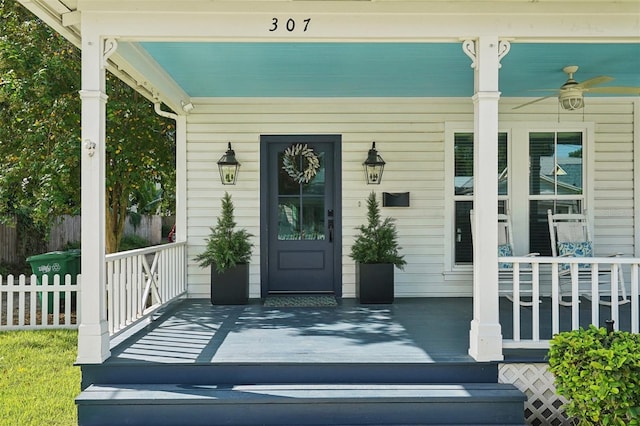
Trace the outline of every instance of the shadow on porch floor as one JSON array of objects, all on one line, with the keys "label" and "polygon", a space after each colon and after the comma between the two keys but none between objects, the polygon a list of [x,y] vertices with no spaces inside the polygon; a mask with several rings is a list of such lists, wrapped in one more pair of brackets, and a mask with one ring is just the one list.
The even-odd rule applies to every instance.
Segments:
[{"label": "shadow on porch floor", "polygon": [[[156,320],[112,349],[112,356],[106,363],[134,362],[169,363],[337,363],[413,363],[468,362],[474,361],[468,354],[469,325],[472,318],[472,298],[417,298],[413,299],[397,299],[393,305],[359,305],[354,299],[344,299],[335,307],[295,308],[281,308],[265,307],[258,299],[245,306],[212,306],[207,299],[189,299],[176,302]],[[542,361],[547,351],[506,351],[505,356],[514,360]]]}]

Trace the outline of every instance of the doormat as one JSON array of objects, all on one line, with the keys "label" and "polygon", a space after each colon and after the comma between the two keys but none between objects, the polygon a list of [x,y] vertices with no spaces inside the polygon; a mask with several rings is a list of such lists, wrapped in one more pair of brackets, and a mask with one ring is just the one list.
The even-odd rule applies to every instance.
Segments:
[{"label": "doormat", "polygon": [[265,299],[264,304],[265,307],[333,307],[337,306],[337,302],[334,296],[324,295],[296,295],[292,296],[270,296]]}]

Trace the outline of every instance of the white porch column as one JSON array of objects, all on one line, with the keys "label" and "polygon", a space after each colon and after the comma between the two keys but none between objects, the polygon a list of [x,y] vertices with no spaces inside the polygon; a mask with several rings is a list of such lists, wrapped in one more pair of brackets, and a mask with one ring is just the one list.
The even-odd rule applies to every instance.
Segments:
[{"label": "white porch column", "polygon": [[469,354],[478,361],[503,360],[501,326],[499,322],[497,242],[497,215],[498,189],[497,168],[498,146],[497,140],[498,130],[498,104],[500,93],[498,89],[498,76],[500,52],[505,45],[501,46],[497,37],[485,36],[471,42],[465,42],[465,52],[473,46],[474,72],[475,93],[473,98],[474,106],[474,222],[473,266],[473,319],[470,326],[470,343]]},{"label": "white porch column", "polygon": [[82,104],[81,118],[82,122],[81,175],[82,256],[81,261],[82,274],[80,298],[80,321],[78,339],[78,355],[77,362],[81,364],[101,363],[110,356],[109,339],[106,311],[105,242],[106,215],[105,206],[105,129],[106,114],[105,71],[102,65],[103,57],[103,44],[100,37],[90,37],[83,34],[82,49],[82,89],[80,93]]},{"label": "white porch column", "polygon": [[177,241],[183,242],[187,240],[187,181],[186,137],[187,117],[184,115],[178,115],[176,119],[176,231]]}]

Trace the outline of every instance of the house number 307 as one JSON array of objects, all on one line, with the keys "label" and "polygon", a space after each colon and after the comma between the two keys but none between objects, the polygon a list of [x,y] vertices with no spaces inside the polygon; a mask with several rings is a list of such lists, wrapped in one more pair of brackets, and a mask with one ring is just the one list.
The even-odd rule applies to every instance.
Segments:
[{"label": "house number 307", "polygon": [[[282,30],[286,30],[288,32],[294,32],[296,29],[296,20],[290,18],[285,21],[283,21],[282,25],[278,18],[272,18],[271,26],[269,30],[271,32]],[[302,21],[303,25],[302,25],[297,29],[302,29],[303,32],[306,32],[308,30],[311,19],[307,18]]]}]

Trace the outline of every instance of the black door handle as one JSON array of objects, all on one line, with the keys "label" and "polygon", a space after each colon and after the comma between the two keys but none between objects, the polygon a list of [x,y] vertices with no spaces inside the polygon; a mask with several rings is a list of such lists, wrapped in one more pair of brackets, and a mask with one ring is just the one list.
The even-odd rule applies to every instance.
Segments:
[{"label": "black door handle", "polygon": [[333,242],[333,235],[334,225],[334,221],[335,220],[331,219],[329,220],[328,221],[329,238],[329,242]]}]

